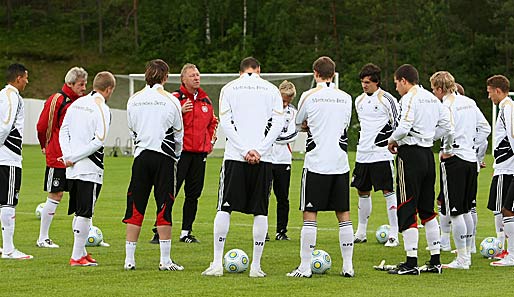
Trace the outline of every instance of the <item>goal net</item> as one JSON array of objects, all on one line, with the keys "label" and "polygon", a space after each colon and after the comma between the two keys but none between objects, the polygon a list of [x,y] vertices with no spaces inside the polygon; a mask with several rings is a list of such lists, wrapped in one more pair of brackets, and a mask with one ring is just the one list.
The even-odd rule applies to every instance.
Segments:
[{"label": "goal net", "polygon": [[[108,103],[111,108],[125,110],[128,99],[131,95],[145,87],[144,74],[130,74],[128,75],[116,75],[117,83],[116,89]],[[295,85],[298,94],[292,103],[297,106],[300,97],[303,92],[313,87],[315,84],[314,78],[312,73],[261,73],[262,78],[269,81],[277,86],[286,79]],[[201,86],[209,96],[213,103],[215,113],[218,117],[218,107],[220,91],[224,85],[240,76],[238,73],[225,73],[221,74],[205,73],[201,73]],[[167,83],[163,86],[167,91],[172,92],[180,88],[180,74],[169,74]],[[297,139],[291,146],[294,151],[304,151],[305,137],[304,133],[300,133],[300,135]],[[225,137],[222,133],[221,129],[218,129],[218,139],[215,148],[220,149],[224,148]],[[126,135],[118,136],[120,139],[119,143],[126,144],[127,143],[128,132]],[[337,72],[334,79],[337,86],[339,79],[339,74]]]}]

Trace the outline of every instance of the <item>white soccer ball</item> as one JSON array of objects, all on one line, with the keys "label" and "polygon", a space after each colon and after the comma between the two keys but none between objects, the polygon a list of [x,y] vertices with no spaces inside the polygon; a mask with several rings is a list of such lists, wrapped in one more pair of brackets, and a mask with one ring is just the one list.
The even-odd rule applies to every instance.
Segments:
[{"label": "white soccer ball", "polygon": [[239,249],[232,249],[225,254],[224,259],[224,267],[227,272],[234,273],[238,273],[246,271],[249,265],[249,259],[247,255],[243,250]]},{"label": "white soccer ball", "polygon": [[45,205],[45,203],[40,203],[36,208],[35,213],[35,217],[36,215],[37,219],[41,219],[42,212],[43,208]]},{"label": "white soccer ball", "polygon": [[86,246],[98,246],[103,240],[103,236],[102,232],[99,228],[95,226],[91,226],[89,232],[88,237],[86,242]]},{"label": "white soccer ball", "polygon": [[480,247],[480,253],[485,257],[489,258],[494,257],[500,254],[503,250],[503,245],[497,238],[493,237],[487,237],[481,242]]},{"label": "white soccer ball", "polygon": [[390,225],[382,225],[377,229],[376,234],[376,239],[378,243],[383,244],[388,240],[389,236],[390,229]]},{"label": "white soccer ball", "polygon": [[331,259],[330,255],[326,252],[322,250],[315,250],[312,252],[311,265],[311,269],[312,273],[317,274],[323,274],[327,272],[331,267],[332,262]]}]

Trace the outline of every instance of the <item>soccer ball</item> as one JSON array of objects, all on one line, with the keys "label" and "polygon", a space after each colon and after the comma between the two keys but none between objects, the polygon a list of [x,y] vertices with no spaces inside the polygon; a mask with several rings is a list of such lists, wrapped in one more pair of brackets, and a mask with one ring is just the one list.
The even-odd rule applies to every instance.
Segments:
[{"label": "soccer ball", "polygon": [[376,234],[376,239],[378,243],[383,244],[387,241],[389,237],[390,225],[382,225],[377,229]]},{"label": "soccer ball", "polygon": [[89,232],[88,237],[85,245],[90,247],[93,246],[98,246],[103,240],[103,236],[102,232],[99,228],[95,226],[91,226]]},{"label": "soccer ball", "polygon": [[227,272],[234,273],[240,273],[246,271],[249,265],[249,259],[247,255],[243,250],[237,249],[232,249],[225,254],[224,259],[224,267]]},{"label": "soccer ball", "polygon": [[45,203],[40,203],[36,208],[35,213],[35,217],[36,215],[37,219],[41,219],[42,212],[43,208],[45,205]]},{"label": "soccer ball", "polygon": [[493,237],[487,237],[481,242],[480,247],[480,252],[484,257],[491,258],[496,256],[500,254],[503,250],[503,245],[497,238]]},{"label": "soccer ball", "polygon": [[323,274],[327,272],[331,267],[331,263],[332,264],[330,255],[326,252],[322,250],[315,250],[312,252],[311,263],[311,269],[312,273],[317,274]]}]

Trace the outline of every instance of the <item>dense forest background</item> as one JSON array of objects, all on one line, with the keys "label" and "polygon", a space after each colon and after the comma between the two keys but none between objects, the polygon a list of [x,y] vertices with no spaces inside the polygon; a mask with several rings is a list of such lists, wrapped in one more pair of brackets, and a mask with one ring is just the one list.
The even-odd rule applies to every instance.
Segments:
[{"label": "dense forest background", "polygon": [[429,89],[429,76],[437,70],[449,70],[465,88],[467,95],[475,98],[490,121],[491,105],[486,94],[485,79],[494,74],[503,74],[510,78],[514,68],[514,0],[355,0],[351,1],[337,0],[163,0],[2,0],[0,11],[0,64],[2,68],[13,62],[23,62],[30,70],[30,84],[24,93],[24,97],[45,98],[61,86],[65,72],[72,66],[81,65],[92,75],[98,71],[106,69],[118,74],[143,73],[145,61],[155,58],[163,58],[176,74],[185,62],[195,63],[203,73],[237,72],[240,58],[251,55],[260,60],[264,72],[309,72],[313,61],[320,55],[329,55],[337,62],[337,70],[340,74],[340,87],[355,97],[362,92],[357,73],[365,63],[372,62],[382,67],[383,88],[398,96],[395,90],[392,75],[399,64],[410,63],[418,68],[422,84]]}]

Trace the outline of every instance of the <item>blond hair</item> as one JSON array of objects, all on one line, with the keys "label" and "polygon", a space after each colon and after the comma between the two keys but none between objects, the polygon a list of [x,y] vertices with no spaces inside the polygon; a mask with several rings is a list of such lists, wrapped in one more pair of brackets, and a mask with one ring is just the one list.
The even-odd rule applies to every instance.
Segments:
[{"label": "blond hair", "polygon": [[279,89],[280,93],[286,96],[294,98],[296,95],[296,89],[294,84],[293,83],[286,80],[285,80],[279,85]]},{"label": "blond hair", "polygon": [[106,71],[102,71],[102,72],[97,73],[94,79],[93,84],[93,89],[104,92],[103,91],[110,87],[114,88],[116,84],[116,81],[114,75],[110,72]]},{"label": "blond hair", "polygon": [[441,88],[444,94],[447,94],[454,93],[457,89],[454,77],[448,72],[446,71],[438,71],[431,76],[430,81],[433,88]]}]

